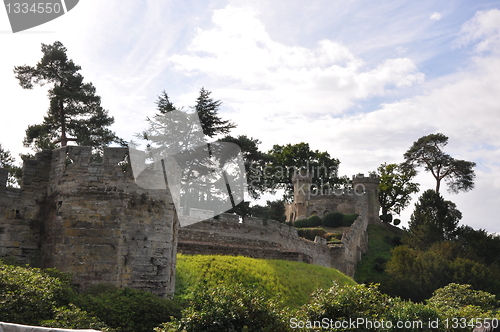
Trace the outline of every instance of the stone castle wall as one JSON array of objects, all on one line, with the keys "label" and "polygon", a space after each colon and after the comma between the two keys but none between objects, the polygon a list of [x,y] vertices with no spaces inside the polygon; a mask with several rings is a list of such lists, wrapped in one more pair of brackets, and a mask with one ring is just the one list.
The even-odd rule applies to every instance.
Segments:
[{"label": "stone castle wall", "polygon": [[276,221],[246,218],[240,222],[239,217],[227,214],[179,229],[178,222],[171,196],[167,190],[144,190],[135,183],[127,158],[127,148],[105,148],[102,163],[90,163],[91,151],[88,147],[69,146],[51,151],[47,150],[37,154],[35,160],[26,160],[23,170],[23,182],[20,189],[6,188],[7,171],[0,168],[0,257],[12,258],[19,262],[41,267],[54,267],[73,274],[75,283],[85,288],[94,283],[107,283],[147,290],[162,296],[173,293],[175,282],[175,266],[177,249],[185,254],[213,254],[240,255],[257,258],[291,260],[335,268],[352,277],[357,263],[367,248],[367,225],[377,221],[378,207],[369,179],[358,175],[358,180],[367,182],[367,192],[356,196],[342,196],[333,203],[325,197],[301,201],[308,204],[309,212],[326,210],[360,214],[357,220],[343,235],[341,246],[330,246],[320,241],[314,242],[299,237],[296,229]]},{"label": "stone castle wall", "polygon": [[107,283],[147,290],[162,296],[173,293],[175,282],[175,260],[178,223],[170,193],[166,190],[144,190],[135,184],[131,170],[126,161],[128,150],[124,148],[105,148],[102,164],[90,163],[91,149],[87,147],[69,146],[51,151],[47,150],[37,154],[35,160],[26,160],[23,170],[23,181],[21,189],[5,188],[6,171],[0,169],[0,256],[12,258],[20,262],[42,267],[54,267],[74,274],[73,281],[84,288],[95,283]]},{"label": "stone castle wall", "polygon": [[[240,222],[239,217],[235,215],[221,215],[219,219],[211,219],[179,229],[179,252],[190,254],[209,254],[240,255],[257,258],[280,259],[299,261],[337,269],[349,276],[353,277],[356,265],[361,259],[362,254],[368,250],[368,241],[367,228],[369,224],[375,224],[380,222],[378,216],[379,206],[377,194],[378,186],[378,177],[371,175],[367,177],[359,174],[353,177],[353,192],[333,195],[313,195],[309,194],[301,195],[295,192],[295,202],[287,206],[287,213],[289,221],[297,219],[299,213],[304,213],[302,217],[314,214],[322,216],[329,212],[341,212],[347,214],[358,213],[358,217],[352,225],[343,233],[341,246],[330,246],[325,243],[310,241],[299,237],[296,229],[285,224],[272,220],[265,221],[257,218],[246,218]],[[296,189],[303,184],[297,182]]]},{"label": "stone castle wall", "polygon": [[342,250],[338,247],[330,247],[324,244],[311,241],[299,237],[295,228],[273,220],[266,221],[256,218],[246,218],[241,223],[237,215],[223,214],[217,219],[211,219],[179,229],[179,252],[187,254],[206,254],[206,250],[213,254],[239,255],[256,258],[291,260],[314,264],[327,267],[341,266],[340,262]]}]

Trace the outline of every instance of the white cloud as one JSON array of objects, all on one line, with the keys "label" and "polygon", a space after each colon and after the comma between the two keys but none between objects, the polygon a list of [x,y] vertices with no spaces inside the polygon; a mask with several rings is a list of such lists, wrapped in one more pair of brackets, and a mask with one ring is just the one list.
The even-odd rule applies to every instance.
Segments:
[{"label": "white cloud", "polygon": [[461,31],[461,37],[457,40],[457,44],[460,46],[468,45],[475,42],[474,50],[479,53],[487,51],[496,52],[496,53],[500,52],[500,10],[496,9],[493,9],[488,11],[478,11],[473,18],[463,25]]},{"label": "white cloud", "polygon": [[[373,69],[365,68],[363,60],[354,56],[347,47],[339,43],[326,39],[318,42],[316,47],[312,49],[299,46],[291,46],[282,44],[273,40],[257,17],[258,13],[250,8],[238,8],[229,6],[215,11],[212,19],[214,26],[205,30],[199,29],[189,48],[189,54],[176,54],[170,58],[177,70],[189,73],[203,74],[230,82],[235,89],[243,89],[251,91],[265,102],[278,102],[290,96],[299,94],[311,100],[322,99],[321,105],[312,109],[303,109],[305,113],[322,114],[341,113],[354,105],[357,99],[364,99],[369,97],[385,95],[388,90],[410,86],[423,81],[424,75],[418,71],[413,61],[408,58],[388,59]],[[289,107],[277,107],[273,112],[284,113],[291,112]]]},{"label": "white cloud", "polygon": [[439,12],[435,12],[429,17],[431,20],[435,20],[437,21],[442,19],[442,14],[438,13]]}]

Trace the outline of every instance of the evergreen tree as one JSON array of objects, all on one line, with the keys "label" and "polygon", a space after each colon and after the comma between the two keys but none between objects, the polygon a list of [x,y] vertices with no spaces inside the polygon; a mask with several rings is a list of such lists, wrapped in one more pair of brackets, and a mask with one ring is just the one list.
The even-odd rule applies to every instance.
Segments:
[{"label": "evergreen tree", "polygon": [[114,123],[114,118],[108,115],[108,112],[101,107],[101,100],[92,83],[83,83],[83,77],[79,72],[81,68],[66,56],[67,50],[61,42],[57,41],[51,45],[42,44],[43,58],[34,66],[23,65],[14,67],[14,72],[22,88],[31,89],[36,85],[51,85],[48,94],[50,106],[42,124],[30,125],[26,131],[26,136],[24,142],[25,146],[38,150],[67,145],[69,141],[74,141],[79,145],[91,146],[95,148],[101,148],[113,142],[117,142],[124,145],[124,141],[118,138],[108,127]]},{"label": "evergreen tree", "polygon": [[457,225],[462,217],[461,213],[453,202],[444,200],[444,198],[433,190],[429,189],[423,193],[415,207],[414,211],[410,218],[408,233],[405,234],[404,241],[412,247],[417,249],[424,250],[428,249],[434,243],[447,240],[454,240],[457,234]]},{"label": "evergreen tree", "polygon": [[219,108],[222,102],[219,100],[215,100],[210,97],[211,92],[206,90],[202,87],[198,96],[196,106],[195,104],[194,109],[198,115],[205,135],[211,138],[219,134],[227,134],[232,129],[236,127],[236,125],[227,120],[222,120],[218,115]]},{"label": "evergreen tree", "polygon": [[0,142],[0,168],[4,168],[8,170],[9,174],[7,182],[7,186],[19,186],[21,182],[22,168],[17,166],[14,164],[15,160],[12,156],[9,150],[4,150]]}]

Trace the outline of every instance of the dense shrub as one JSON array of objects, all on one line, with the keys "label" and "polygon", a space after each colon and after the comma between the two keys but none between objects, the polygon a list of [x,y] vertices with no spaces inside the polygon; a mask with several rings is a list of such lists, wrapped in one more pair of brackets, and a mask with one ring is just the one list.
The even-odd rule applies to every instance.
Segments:
[{"label": "dense shrub", "polygon": [[50,327],[67,328],[96,329],[103,331],[112,331],[102,321],[71,304],[77,295],[70,285],[71,276],[54,269],[43,270],[35,268],[7,265],[0,262],[0,320],[17,324],[38,325]]},{"label": "dense shrub", "polygon": [[321,226],[321,218],[315,215],[313,215],[306,219],[301,219],[297,220],[294,222],[294,226],[298,228],[311,227]]},{"label": "dense shrub", "polygon": [[235,331],[259,332],[263,331],[276,332],[280,332],[289,331],[288,322],[284,314],[275,303],[268,300],[256,289],[252,287],[245,287],[240,284],[230,286],[223,286],[210,289],[202,285],[199,289],[198,295],[191,303],[189,307],[182,311],[182,319],[176,319],[171,322],[163,324],[154,330],[157,332],[172,332],[176,331],[205,332]]},{"label": "dense shrub", "polygon": [[323,217],[322,222],[321,224],[326,227],[350,227],[356,219],[358,216],[358,214],[343,214],[339,212],[329,212]]},{"label": "dense shrub", "polygon": [[86,292],[79,297],[75,304],[82,309],[97,317],[103,321],[109,326],[116,329],[121,332],[150,332],[155,327],[162,323],[170,321],[170,316],[175,316],[180,317],[180,309],[173,301],[161,298],[148,292],[136,290],[129,288],[120,288],[110,285],[101,285],[93,286]]},{"label": "dense shrub", "polygon": [[58,279],[50,276],[39,269],[35,268],[27,268],[9,265],[5,265],[0,262],[0,316],[2,321],[30,325],[37,325],[43,320],[51,319],[53,315],[54,306],[64,305],[62,296],[68,286]]},{"label": "dense shrub", "polygon": [[314,241],[316,236],[324,237],[326,233],[325,229],[319,228],[299,228],[298,230],[297,228],[298,235],[303,238],[313,241]]},{"label": "dense shrub", "polygon": [[[377,319],[382,318],[386,310],[392,299],[388,296],[378,291],[377,287],[373,285],[368,286],[362,285],[357,285],[341,286],[336,283],[328,290],[319,290],[314,293],[312,301],[305,307],[305,313],[308,320],[315,321],[321,321],[325,319],[336,321],[344,321],[355,320],[358,318]],[[353,328],[355,329],[346,329],[342,331],[363,331],[365,330]]]},{"label": "dense shrub", "polygon": [[338,212],[329,212],[324,216],[322,221],[322,225],[328,227],[341,227],[343,222],[343,214]]},{"label": "dense shrub", "polygon": [[392,214],[384,214],[386,215],[381,215],[379,216],[380,220],[381,220],[386,223],[391,223],[393,219],[393,218]]},{"label": "dense shrub", "polygon": [[350,227],[352,225],[359,215],[357,214],[345,214],[344,216],[343,214],[342,225],[342,226],[346,227]]},{"label": "dense shrub", "polygon": [[499,306],[500,304],[496,299],[494,295],[483,291],[473,290],[470,285],[462,285],[454,283],[451,283],[446,286],[436,290],[431,298],[427,300],[427,303],[432,306],[436,307],[440,309],[459,308],[469,305],[477,306],[484,310],[492,310]]},{"label": "dense shrub", "polygon": [[92,316],[85,311],[78,308],[75,305],[71,304],[67,307],[54,308],[54,318],[49,320],[42,321],[40,325],[42,326],[54,328],[77,329],[93,329],[106,332],[111,332],[116,330],[110,328],[103,322],[97,318]]}]

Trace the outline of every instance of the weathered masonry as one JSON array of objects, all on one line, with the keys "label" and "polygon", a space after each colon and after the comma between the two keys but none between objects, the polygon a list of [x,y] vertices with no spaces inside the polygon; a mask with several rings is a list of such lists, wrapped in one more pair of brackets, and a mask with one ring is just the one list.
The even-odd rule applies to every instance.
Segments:
[{"label": "weathered masonry", "polygon": [[310,192],[311,180],[309,176],[300,177],[300,174],[295,176],[295,189],[294,202],[286,208],[288,220],[294,220],[307,217],[314,214],[322,216],[329,212],[355,213],[359,215],[353,224],[343,232],[342,245],[328,245],[319,238],[314,242],[299,237],[296,229],[273,220],[264,220],[256,218],[245,218],[240,222],[238,216],[225,214],[220,215],[218,219],[210,219],[180,229],[178,251],[187,254],[204,254],[241,255],[255,258],[278,259],[297,261],[335,268],[349,276],[354,276],[356,264],[361,260],[362,254],[368,250],[368,240],[367,229],[368,225],[380,223],[378,216],[379,209],[378,194],[379,178],[373,175],[366,177],[360,173],[353,177],[352,188],[347,192],[328,195],[315,195]]},{"label": "weathered masonry", "polygon": [[54,150],[46,150],[37,154],[35,160],[25,160],[21,189],[5,188],[8,172],[0,168],[0,256],[41,267],[53,267],[73,274],[75,283],[84,288],[95,283],[109,283],[119,286],[126,286],[150,291],[161,296],[169,295],[174,291],[178,223],[170,193],[166,190],[145,190],[135,184],[129,164],[127,148],[105,148],[102,163],[90,163],[91,147],[69,146]]}]

